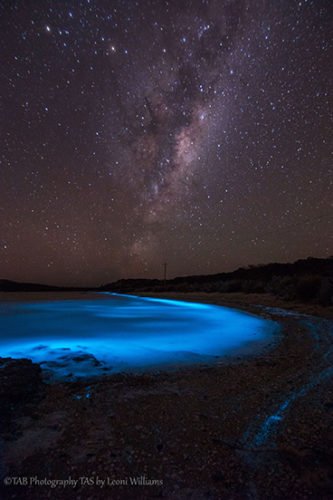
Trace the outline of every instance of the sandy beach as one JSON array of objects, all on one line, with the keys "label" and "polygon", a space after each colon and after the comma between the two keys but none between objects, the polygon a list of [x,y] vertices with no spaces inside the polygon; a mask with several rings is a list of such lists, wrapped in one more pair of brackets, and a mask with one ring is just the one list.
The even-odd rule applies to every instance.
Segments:
[{"label": "sandy beach", "polygon": [[[122,374],[73,383],[43,384],[37,367],[25,366],[25,380],[20,383],[30,389],[27,398],[18,381],[13,392],[7,379],[7,391],[1,393],[2,409],[0,443],[2,481],[0,492],[1,498],[39,499],[108,498],[116,499],[161,498],[172,499],[315,498],[332,498],[333,390],[332,309],[299,305],[292,308],[265,295],[215,294],[162,294],[167,297],[232,306],[279,322],[282,326],[279,342],[261,355],[237,359],[230,363],[221,358],[216,364],[182,368],[174,371],[136,375]],[[33,374],[33,384],[28,383]]]},{"label": "sandy beach", "polygon": [[331,97],[333,0],[112,0],[0,0],[0,109],[1,150],[0,159],[0,500],[333,500],[333,260],[332,103]]}]

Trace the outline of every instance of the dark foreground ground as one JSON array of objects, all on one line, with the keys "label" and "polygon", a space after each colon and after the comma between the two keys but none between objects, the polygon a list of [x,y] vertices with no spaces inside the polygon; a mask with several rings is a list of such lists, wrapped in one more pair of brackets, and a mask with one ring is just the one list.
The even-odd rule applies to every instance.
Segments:
[{"label": "dark foreground ground", "polygon": [[[186,294],[172,297],[233,305],[279,321],[282,325],[281,339],[275,348],[259,356],[227,364],[217,359],[216,365],[182,369],[175,372],[140,375],[118,375],[88,382],[46,385],[42,383],[39,366],[26,361],[1,360],[0,365],[0,400],[1,406],[0,451],[1,465],[0,498],[37,499],[53,498],[58,499],[145,499],[156,498],[175,499],[314,498],[333,499],[333,322],[322,316],[323,310],[297,306],[298,312],[287,313],[267,306],[281,307],[266,296],[234,296]],[[55,483],[60,480],[68,480],[69,484]],[[254,305],[259,299],[263,305]],[[325,316],[332,313],[326,308]]]}]

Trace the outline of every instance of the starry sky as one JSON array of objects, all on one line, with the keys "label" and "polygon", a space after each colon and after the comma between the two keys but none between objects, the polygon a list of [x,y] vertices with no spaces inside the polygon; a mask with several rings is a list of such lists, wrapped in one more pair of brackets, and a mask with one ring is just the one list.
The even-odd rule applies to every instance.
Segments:
[{"label": "starry sky", "polygon": [[333,255],[332,193],[333,181],[331,157],[332,103],[328,98],[332,79],[332,47],[330,43],[333,9],[331,0],[118,0],[0,0],[0,125],[1,129],[0,172],[0,278],[70,285],[95,285],[127,277],[163,277],[163,263],[168,262],[168,277],[228,271],[245,265]]}]

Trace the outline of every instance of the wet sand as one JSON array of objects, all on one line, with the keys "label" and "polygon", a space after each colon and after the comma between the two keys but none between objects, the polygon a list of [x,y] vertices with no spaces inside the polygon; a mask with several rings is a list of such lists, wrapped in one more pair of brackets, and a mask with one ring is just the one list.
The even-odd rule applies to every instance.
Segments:
[{"label": "wet sand", "polygon": [[[333,368],[333,329],[330,309],[320,310],[301,305],[287,315],[282,311],[268,308],[284,306],[268,297],[236,294],[164,294],[159,296],[233,306],[280,322],[282,326],[280,341],[270,350],[256,357],[239,358],[232,363],[217,360],[217,364],[142,375],[120,374],[90,381],[49,385],[37,384],[28,400],[7,411],[7,417],[2,420],[0,448],[3,477],[26,477],[28,485],[0,485],[0,498],[54,499],[95,498],[129,499],[160,498],[222,499],[264,498],[332,498],[333,428]],[[42,481],[68,479],[74,481],[65,487],[56,483],[43,486]]]}]

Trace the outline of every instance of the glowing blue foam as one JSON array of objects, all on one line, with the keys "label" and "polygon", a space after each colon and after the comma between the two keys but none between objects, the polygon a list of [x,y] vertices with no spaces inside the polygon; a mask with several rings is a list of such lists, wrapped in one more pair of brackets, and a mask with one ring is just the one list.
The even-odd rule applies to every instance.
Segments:
[{"label": "glowing blue foam", "polygon": [[241,349],[263,345],[271,340],[277,324],[232,309],[206,304],[114,294],[97,294],[95,299],[41,301],[37,302],[14,302],[0,303],[0,356],[10,356],[15,358],[26,357],[40,363],[56,377],[72,378],[124,371],[135,371],[164,365],[204,362],[211,361],[217,356],[234,354]]}]

